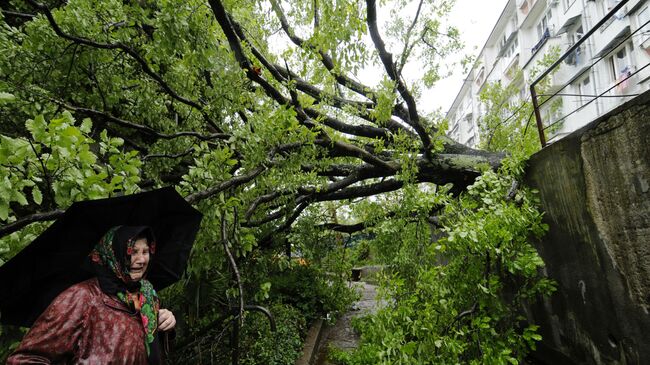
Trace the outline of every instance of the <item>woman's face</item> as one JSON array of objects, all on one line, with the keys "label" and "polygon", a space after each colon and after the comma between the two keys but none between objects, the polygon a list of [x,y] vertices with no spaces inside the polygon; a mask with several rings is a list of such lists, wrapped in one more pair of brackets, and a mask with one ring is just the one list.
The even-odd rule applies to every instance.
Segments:
[{"label": "woman's face", "polygon": [[138,281],[143,278],[145,272],[148,266],[149,261],[150,257],[149,247],[145,238],[141,238],[136,241],[132,249],[131,260],[131,265],[129,269],[129,273],[132,280]]}]

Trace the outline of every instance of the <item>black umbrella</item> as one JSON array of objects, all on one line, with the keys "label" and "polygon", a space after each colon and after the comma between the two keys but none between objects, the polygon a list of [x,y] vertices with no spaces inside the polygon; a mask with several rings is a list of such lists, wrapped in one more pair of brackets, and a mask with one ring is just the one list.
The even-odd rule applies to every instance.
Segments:
[{"label": "black umbrella", "polygon": [[156,253],[151,259],[148,277],[156,290],[161,290],[179,279],[186,267],[189,254],[200,225],[202,215],[181,197],[173,188],[169,187],[147,192],[112,198],[78,202],[71,205],[64,214],[30,244],[0,268],[0,322],[13,325],[30,326],[56,296],[65,289],[92,276],[82,265],[88,254],[108,229],[118,225],[145,225],[151,227],[156,238]]}]

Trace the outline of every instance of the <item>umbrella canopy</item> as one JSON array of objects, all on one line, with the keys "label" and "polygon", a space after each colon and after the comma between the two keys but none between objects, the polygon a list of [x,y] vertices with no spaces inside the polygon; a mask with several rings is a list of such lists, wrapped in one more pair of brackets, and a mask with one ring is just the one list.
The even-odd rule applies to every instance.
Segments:
[{"label": "umbrella canopy", "polygon": [[87,256],[108,229],[117,225],[150,226],[156,238],[156,252],[151,259],[147,278],[158,291],[177,281],[185,270],[190,251],[199,228],[202,215],[188,203],[171,187],[152,191],[120,197],[79,202],[72,204],[65,213],[30,244],[0,268],[0,322],[13,325],[30,326],[56,296],[67,288],[93,276],[81,267]]}]

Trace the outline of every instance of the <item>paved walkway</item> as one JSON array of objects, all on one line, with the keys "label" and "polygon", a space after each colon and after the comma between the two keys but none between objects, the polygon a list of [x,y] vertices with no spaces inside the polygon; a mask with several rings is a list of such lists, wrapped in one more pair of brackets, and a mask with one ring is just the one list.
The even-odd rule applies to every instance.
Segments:
[{"label": "paved walkway", "polygon": [[325,330],[323,334],[324,339],[314,365],[334,365],[327,360],[327,353],[330,346],[333,346],[345,350],[356,348],[358,344],[359,337],[352,328],[351,323],[352,318],[376,311],[377,304],[375,300],[376,294],[376,286],[362,282],[353,283],[361,294],[360,300],[355,303],[352,310],[346,313],[338,319],[335,325]]}]

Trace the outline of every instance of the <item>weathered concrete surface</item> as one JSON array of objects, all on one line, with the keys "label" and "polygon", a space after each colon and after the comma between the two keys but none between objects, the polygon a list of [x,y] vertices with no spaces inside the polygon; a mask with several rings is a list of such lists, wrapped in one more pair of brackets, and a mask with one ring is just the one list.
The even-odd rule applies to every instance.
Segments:
[{"label": "weathered concrete surface", "polygon": [[323,332],[323,328],[324,324],[322,319],[317,319],[312,325],[308,331],[304,342],[301,356],[296,360],[295,365],[311,365],[315,362],[316,355],[318,352],[318,347],[321,341],[321,337]]},{"label": "weathered concrete surface", "polygon": [[542,150],[531,159],[527,175],[528,184],[539,189],[546,222],[550,227],[549,233],[537,247],[546,264],[547,275],[558,282],[558,291],[549,299],[526,311],[531,319],[542,326],[543,344],[533,357],[533,362],[549,364],[650,364],[650,93],[650,91],[623,105],[580,130]]}]

